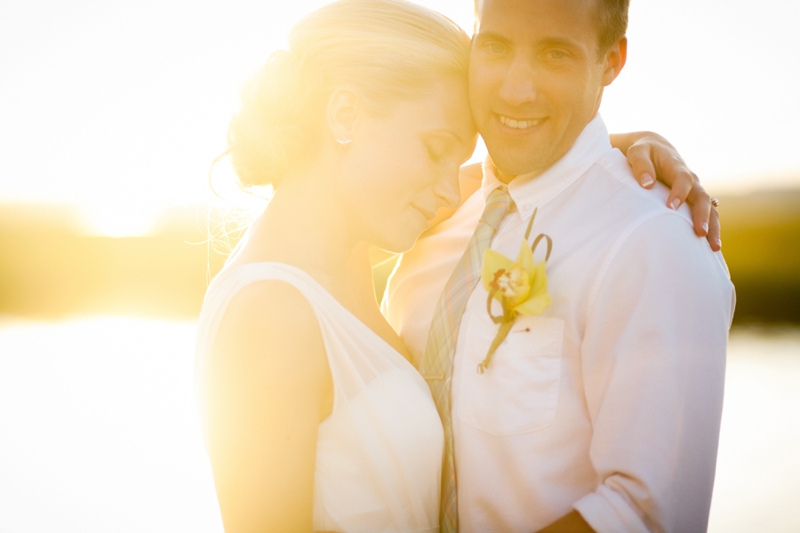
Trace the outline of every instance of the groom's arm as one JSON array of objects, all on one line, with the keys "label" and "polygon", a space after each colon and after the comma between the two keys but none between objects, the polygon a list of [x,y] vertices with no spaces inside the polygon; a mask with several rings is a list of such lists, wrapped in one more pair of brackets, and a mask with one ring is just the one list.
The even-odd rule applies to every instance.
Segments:
[{"label": "groom's arm", "polygon": [[722,405],[726,344],[733,308],[733,291],[721,256],[710,251],[706,244],[693,236],[687,220],[672,212],[657,215],[631,229],[628,236],[622,235],[589,295],[585,332],[581,348],[581,362],[585,396],[593,430],[589,457],[600,481],[598,487],[575,503],[574,508],[597,532],[702,531],[706,529],[714,477]]}]

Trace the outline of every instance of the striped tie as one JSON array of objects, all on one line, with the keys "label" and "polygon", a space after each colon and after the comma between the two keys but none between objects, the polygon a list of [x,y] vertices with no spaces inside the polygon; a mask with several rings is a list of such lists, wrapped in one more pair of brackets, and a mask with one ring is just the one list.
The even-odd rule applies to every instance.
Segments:
[{"label": "striped tie", "polygon": [[445,443],[445,454],[443,467],[440,521],[441,533],[453,533],[458,531],[458,516],[451,413],[451,398],[452,360],[455,352],[460,323],[470,294],[480,278],[483,255],[503,218],[513,203],[505,186],[500,186],[491,193],[487,200],[485,209],[466,250],[448,280],[437,304],[429,332],[425,354],[419,369],[430,387],[444,427]]}]

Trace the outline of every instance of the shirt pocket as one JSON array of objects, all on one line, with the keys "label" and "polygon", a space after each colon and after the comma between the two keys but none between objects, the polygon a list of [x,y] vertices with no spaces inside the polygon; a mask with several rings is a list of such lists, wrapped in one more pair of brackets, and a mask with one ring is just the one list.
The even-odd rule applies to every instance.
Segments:
[{"label": "shirt pocket", "polygon": [[[458,404],[458,416],[465,423],[494,435],[510,435],[536,431],[549,425],[555,420],[561,374],[564,327],[564,320],[556,317],[530,316],[519,315],[504,342],[498,348],[484,374],[478,373],[477,366],[486,356],[485,351],[471,351],[464,363],[460,378]],[[492,325],[492,338],[500,326]]]}]

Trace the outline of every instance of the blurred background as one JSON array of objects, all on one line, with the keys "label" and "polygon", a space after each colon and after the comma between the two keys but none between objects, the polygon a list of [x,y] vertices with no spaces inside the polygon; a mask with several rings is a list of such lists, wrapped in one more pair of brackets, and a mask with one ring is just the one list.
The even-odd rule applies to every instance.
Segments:
[{"label": "blurred background", "polygon": [[[226,160],[216,164],[210,178],[221,198],[209,190],[211,163],[224,149],[227,122],[236,105],[239,85],[284,42],[291,24],[323,0],[283,2],[144,0],[136,2],[5,0],[0,5],[0,532],[74,531],[222,532],[221,524],[195,414],[192,393],[194,325],[208,281],[221,267],[242,219],[264,207],[263,201],[237,192]],[[675,144],[710,192],[722,200],[723,251],[739,296],[729,352],[726,399],[710,530],[716,532],[800,532],[800,281],[800,32],[800,4],[795,0],[734,1],[634,0],[631,7],[628,66],[605,96],[601,112],[611,131],[655,130]],[[471,0],[420,0],[472,31]],[[486,154],[480,145],[474,160]]]}]

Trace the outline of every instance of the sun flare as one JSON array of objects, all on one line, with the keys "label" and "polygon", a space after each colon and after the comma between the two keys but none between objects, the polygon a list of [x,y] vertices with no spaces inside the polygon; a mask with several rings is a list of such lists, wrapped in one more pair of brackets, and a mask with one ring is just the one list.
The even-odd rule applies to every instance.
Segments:
[{"label": "sun flare", "polygon": [[117,238],[126,237],[141,237],[153,234],[157,228],[159,213],[154,209],[145,208],[141,205],[132,203],[105,203],[100,205],[84,206],[81,210],[81,222],[80,226],[83,233],[92,236],[100,236]]}]

